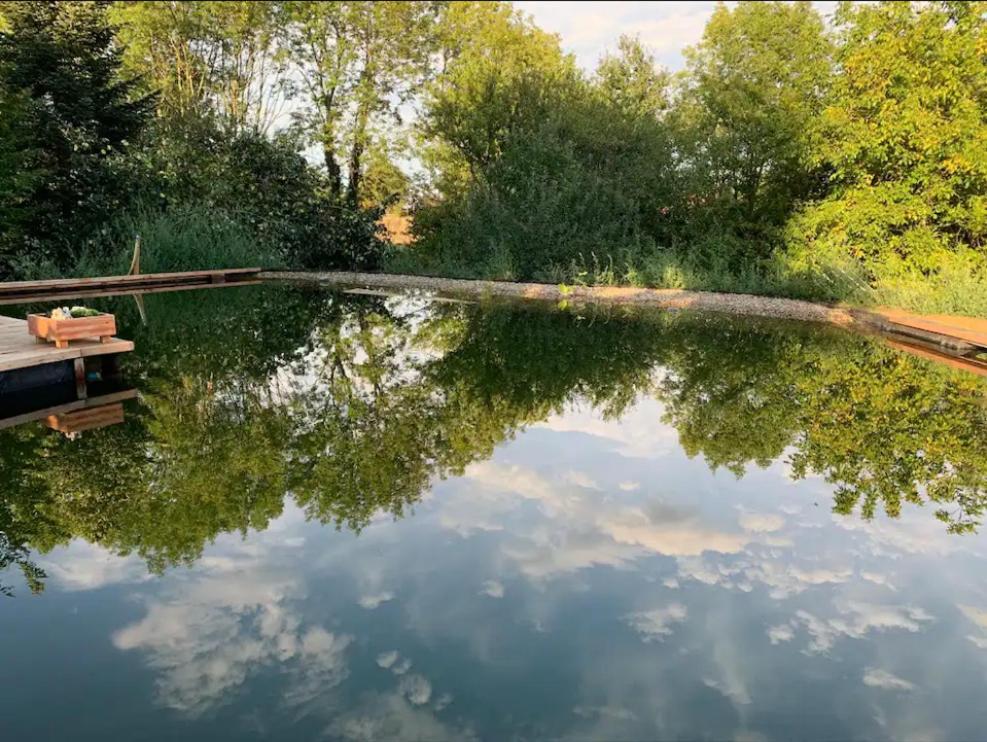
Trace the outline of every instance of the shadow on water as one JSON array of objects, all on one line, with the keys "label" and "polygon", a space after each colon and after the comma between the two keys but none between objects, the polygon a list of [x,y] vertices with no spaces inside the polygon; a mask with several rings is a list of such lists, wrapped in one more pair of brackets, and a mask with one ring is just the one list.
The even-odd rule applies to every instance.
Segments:
[{"label": "shadow on water", "polygon": [[658,399],[686,454],[742,477],[749,468],[786,460],[794,477],[819,476],[831,485],[834,511],[848,517],[897,517],[906,506],[925,507],[953,534],[972,532],[980,523],[987,500],[987,387],[983,379],[933,365],[865,338],[815,327],[701,315],[610,310],[549,311],[530,307],[431,303],[416,299],[353,297],[269,285],[259,288],[147,297],[148,325],[142,325],[132,304],[107,302],[139,349],[124,360],[124,377],[141,391],[123,423],[68,440],[34,423],[0,433],[0,568],[17,565],[32,591],[42,591],[45,575],[30,558],[79,537],[120,554],[138,553],[153,572],[193,562],[218,534],[265,528],[292,497],[310,519],[359,532],[378,512],[404,517],[436,479],[456,475],[526,427],[578,402],[591,405],[603,418],[616,419],[643,397]]}]

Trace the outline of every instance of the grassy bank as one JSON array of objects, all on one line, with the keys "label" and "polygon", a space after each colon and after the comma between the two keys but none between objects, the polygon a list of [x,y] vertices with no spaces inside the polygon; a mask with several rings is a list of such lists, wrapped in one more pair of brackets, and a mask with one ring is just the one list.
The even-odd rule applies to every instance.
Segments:
[{"label": "grassy bank", "polygon": [[[936,271],[924,272],[900,266],[886,266],[870,273],[852,259],[821,255],[797,260],[777,256],[771,259],[731,265],[715,260],[715,254],[694,256],[675,250],[656,250],[646,255],[628,253],[602,257],[594,255],[574,259],[567,264],[551,266],[532,277],[535,282],[579,286],[617,286],[749,294],[867,307],[894,307],[919,313],[987,317],[987,261],[972,253],[943,256]],[[522,281],[508,254],[493,250],[490,260],[479,263],[442,259],[414,248],[402,248],[392,251],[385,265],[385,272],[453,278],[508,281]]]},{"label": "grassy bank", "polygon": [[166,211],[140,210],[120,215],[99,231],[96,236],[74,250],[74,257],[68,269],[61,268],[54,260],[34,256],[17,261],[14,266],[16,276],[23,280],[71,277],[87,277],[125,274],[130,267],[136,235],[140,235],[142,245],[140,266],[143,273],[200,270],[245,267],[285,268],[284,260],[275,249],[252,236],[251,231],[230,217],[208,210],[191,207]]}]

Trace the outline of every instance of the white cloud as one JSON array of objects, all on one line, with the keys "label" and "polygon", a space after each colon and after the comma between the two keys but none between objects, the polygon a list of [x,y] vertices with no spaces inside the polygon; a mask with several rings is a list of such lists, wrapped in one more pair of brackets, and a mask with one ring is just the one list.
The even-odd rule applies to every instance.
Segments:
[{"label": "white cloud", "polygon": [[367,694],[359,705],[348,710],[334,720],[326,730],[326,736],[335,739],[350,740],[354,742],[372,742],[376,740],[428,740],[432,742],[470,742],[479,738],[470,727],[458,728],[445,724],[437,719],[432,708],[411,704],[401,692],[382,694]]},{"label": "white cloud", "polygon": [[374,610],[382,604],[391,600],[395,597],[391,591],[384,591],[379,593],[364,595],[359,598],[358,603],[362,608],[369,610]]},{"label": "white cloud", "polygon": [[671,634],[673,625],[684,621],[687,617],[687,610],[685,606],[679,603],[673,603],[666,607],[629,614],[623,618],[627,623],[639,633],[645,642],[660,641],[666,636]]},{"label": "white cloud", "polygon": [[772,532],[780,530],[785,525],[785,519],[776,514],[752,513],[744,513],[739,520],[739,524],[743,530],[753,532]]},{"label": "white cloud", "polygon": [[638,490],[641,486],[639,482],[633,481],[623,481],[618,484],[619,490],[626,492],[630,492]]},{"label": "white cloud", "polygon": [[399,654],[395,649],[387,652],[381,653],[377,656],[376,661],[378,666],[384,669],[389,669],[399,658]]},{"label": "white cloud", "polygon": [[117,556],[105,548],[77,539],[66,546],[52,550],[41,563],[47,574],[63,589],[69,591],[93,590],[115,584],[143,582],[151,578],[142,559],[135,554],[125,557]]},{"label": "white cloud", "polygon": [[564,477],[564,481],[575,486],[593,490],[601,489],[594,479],[584,472],[577,471],[573,470],[568,472]]},{"label": "white cloud", "polygon": [[962,604],[958,606],[962,613],[971,621],[983,629],[987,630],[987,609]]},{"label": "white cloud", "polygon": [[480,593],[493,598],[502,598],[505,593],[504,586],[500,582],[493,580],[488,580],[483,583],[483,587]]},{"label": "white cloud", "polygon": [[399,686],[399,690],[413,705],[424,705],[431,699],[432,689],[430,682],[422,676],[417,674],[413,674],[402,677]]},{"label": "white cloud", "polygon": [[656,459],[677,451],[679,447],[677,432],[673,426],[656,425],[655,421],[661,419],[664,409],[660,403],[650,398],[643,398],[630,408],[618,419],[604,420],[590,404],[578,404],[561,414],[555,415],[533,426],[561,433],[578,433],[598,438],[610,443],[613,450],[626,458]]},{"label": "white cloud", "polygon": [[913,684],[883,669],[871,668],[867,668],[864,673],[863,678],[864,684],[871,687],[876,687],[891,690],[898,690],[909,691],[915,689]]},{"label": "white cloud", "polygon": [[811,638],[807,651],[811,653],[826,653],[832,648],[838,638],[847,637],[859,639],[871,632],[880,632],[892,630],[902,630],[914,633],[920,631],[926,623],[933,621],[933,617],[920,608],[912,606],[863,603],[855,601],[846,601],[837,605],[839,615],[828,619],[821,619],[802,609],[796,613],[796,619],[804,625]]},{"label": "white cloud", "polygon": [[288,606],[289,599],[302,593],[296,577],[265,572],[251,559],[252,567],[227,574],[224,568],[198,575],[173,596],[147,598],[145,617],[113,633],[112,640],[117,649],[143,652],[149,665],[158,672],[157,687],[160,703],[195,716],[224,700],[260,668],[276,663],[284,666],[290,677],[284,700],[293,705],[305,703],[342,682],[349,675],[344,656],[352,637],[336,634],[317,626],[304,627]]},{"label": "white cloud", "polygon": [[781,625],[769,627],[767,634],[772,645],[776,645],[783,642],[787,642],[794,638],[794,631],[791,625],[785,624],[781,624]]},{"label": "white cloud", "polygon": [[704,26],[715,4],[710,2],[579,2],[516,2],[517,7],[532,15],[537,24],[545,30],[560,34],[563,48],[574,53],[580,65],[591,70],[605,51],[614,48],[620,34],[636,34],[659,55],[662,62],[676,68],[682,65],[681,52],[685,46],[696,43],[701,37]]}]

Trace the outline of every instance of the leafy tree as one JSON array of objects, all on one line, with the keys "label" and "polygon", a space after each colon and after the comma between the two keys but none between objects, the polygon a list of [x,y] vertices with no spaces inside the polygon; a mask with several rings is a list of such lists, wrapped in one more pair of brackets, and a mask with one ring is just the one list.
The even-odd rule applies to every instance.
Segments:
[{"label": "leafy tree", "polygon": [[763,256],[772,228],[782,224],[797,202],[811,195],[818,181],[809,162],[811,133],[832,76],[831,45],[824,32],[823,20],[808,2],[740,2],[733,10],[720,3],[707,24],[700,44],[687,51],[688,70],[676,115],[679,138],[678,156],[691,177],[685,184],[681,205],[695,225],[689,232],[690,238],[718,222],[722,230],[749,239],[747,248]]},{"label": "leafy tree", "polygon": [[133,73],[142,77],[146,86],[158,95],[159,114],[166,125],[182,128],[196,125],[199,120],[216,116],[223,129],[230,134],[268,132],[281,112],[283,59],[278,53],[276,37],[278,4],[270,2],[221,1],[199,1],[190,2],[114,2],[110,15],[118,36],[125,49],[124,62]]},{"label": "leafy tree", "polygon": [[932,273],[955,252],[983,249],[987,228],[987,60],[983,50],[987,33],[987,4],[974,2],[842,4],[835,18],[840,37],[839,72],[823,115],[816,159],[832,169],[830,196],[809,206],[791,228],[791,243],[796,252],[838,254],[859,260],[872,270],[902,264]]},{"label": "leafy tree", "polygon": [[[41,154],[37,148],[33,130],[34,114],[34,102],[25,92],[7,89],[6,85],[0,83],[0,229],[3,235],[0,239],[0,274],[4,274],[4,264],[9,253],[21,246],[31,227],[32,207],[32,197],[46,173],[40,166]],[[0,71],[0,79],[6,77]]]},{"label": "leafy tree", "polygon": [[343,162],[346,168],[345,197],[352,206],[360,203],[362,180],[366,171],[365,153],[379,142],[387,142],[387,124],[399,120],[399,108],[417,89],[428,70],[435,19],[444,4],[436,2],[413,2],[391,3],[293,1],[284,3],[283,41],[292,62],[299,70],[297,87],[310,107],[298,114],[302,124],[321,146],[332,193],[337,196],[343,193]]},{"label": "leafy tree", "polygon": [[647,123],[666,114],[671,105],[669,91],[671,78],[668,72],[658,66],[654,57],[642,44],[639,39],[624,35],[619,39],[617,53],[610,53],[603,57],[596,70],[596,85],[603,97],[616,108]]},{"label": "leafy tree", "polygon": [[595,80],[587,80],[559,48],[557,38],[540,31],[505,5],[455,4],[445,18],[445,32],[454,40],[447,51],[444,69],[429,89],[422,131],[431,143],[424,156],[435,174],[438,201],[426,201],[415,217],[420,254],[442,266],[452,266],[465,273],[520,279],[551,277],[554,271],[620,253],[639,253],[653,248],[667,202],[672,164],[665,127],[658,114],[666,93],[667,76],[638,44],[625,39],[620,55],[605,60]]},{"label": "leafy tree", "polygon": [[[20,191],[5,208],[29,205],[30,213],[22,218],[24,237],[19,257],[27,257],[22,251],[31,249],[35,255],[41,243],[57,251],[53,258],[64,259],[67,248],[63,235],[81,235],[94,229],[111,211],[125,203],[128,196],[116,162],[146,122],[153,101],[136,95],[134,80],[120,79],[120,53],[106,18],[104,4],[89,2],[6,2],[1,5],[7,28],[0,33],[0,88],[12,103],[10,127],[18,128],[26,151],[33,152],[37,177],[21,180]],[[12,118],[19,114],[26,117],[17,125]],[[32,142],[25,141],[30,129]]]}]

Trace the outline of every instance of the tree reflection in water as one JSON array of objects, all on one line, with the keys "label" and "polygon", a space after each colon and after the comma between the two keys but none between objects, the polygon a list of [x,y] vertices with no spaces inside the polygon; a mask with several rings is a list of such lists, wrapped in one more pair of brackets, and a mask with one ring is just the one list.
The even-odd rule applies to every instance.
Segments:
[{"label": "tree reflection in water", "polygon": [[928,507],[956,534],[971,531],[980,523],[987,497],[987,384],[975,377],[902,354],[868,338],[815,327],[699,315],[601,310],[550,311],[537,307],[432,303],[414,299],[357,298],[267,285],[256,289],[149,296],[150,327],[140,328],[121,304],[123,326],[135,328],[138,352],[127,360],[126,376],[142,393],[124,423],[70,441],[33,424],[0,433],[0,566],[19,565],[33,590],[42,589],[44,575],[29,559],[29,549],[44,552],[78,537],[123,554],[138,553],[153,572],[194,561],[218,534],[265,528],[291,496],[311,519],[358,531],[380,512],[403,517],[436,478],[459,475],[471,462],[486,459],[498,444],[577,401],[588,402],[603,418],[616,419],[642,396],[659,400],[686,453],[742,477],[747,467],[786,459],[795,477],[817,474],[831,484],[837,514],[898,517],[905,502]]}]

